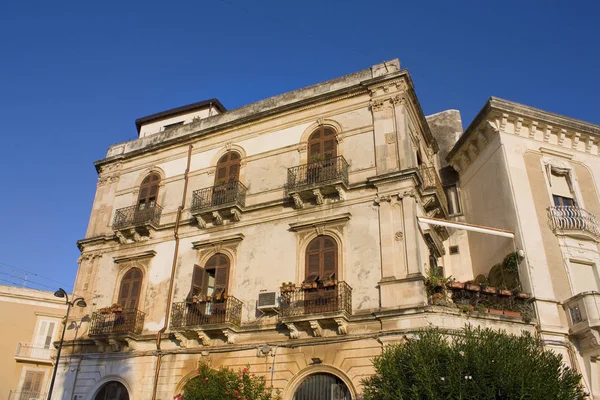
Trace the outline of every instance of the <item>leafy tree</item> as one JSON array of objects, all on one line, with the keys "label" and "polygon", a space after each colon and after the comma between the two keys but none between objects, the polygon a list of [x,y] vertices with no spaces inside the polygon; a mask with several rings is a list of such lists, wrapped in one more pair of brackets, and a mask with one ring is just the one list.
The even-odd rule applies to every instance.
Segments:
[{"label": "leafy tree", "polygon": [[205,362],[200,362],[198,369],[198,375],[187,382],[184,386],[183,393],[175,396],[174,400],[270,400],[279,398],[278,393],[273,393],[271,389],[267,389],[265,379],[252,373],[246,368],[237,372],[227,368],[213,369]]},{"label": "leafy tree", "polygon": [[540,340],[525,332],[520,336],[509,335],[504,332],[467,326],[461,334],[451,336],[438,328],[425,330],[419,333],[418,339],[389,346],[374,361],[375,375],[363,380],[365,400],[423,400],[427,399],[494,400],[526,399],[531,400],[576,400],[585,399],[580,382],[581,376],[563,364],[561,356],[543,348]]}]

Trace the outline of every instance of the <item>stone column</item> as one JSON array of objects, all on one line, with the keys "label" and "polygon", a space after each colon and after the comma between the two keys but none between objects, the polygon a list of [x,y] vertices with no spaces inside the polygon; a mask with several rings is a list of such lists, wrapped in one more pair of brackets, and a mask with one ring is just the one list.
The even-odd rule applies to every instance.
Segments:
[{"label": "stone column", "polygon": [[396,142],[397,142],[395,114],[391,103],[389,99],[379,99],[372,102],[371,106],[373,114],[374,123],[374,135],[376,158],[376,173],[379,175],[399,170]]}]

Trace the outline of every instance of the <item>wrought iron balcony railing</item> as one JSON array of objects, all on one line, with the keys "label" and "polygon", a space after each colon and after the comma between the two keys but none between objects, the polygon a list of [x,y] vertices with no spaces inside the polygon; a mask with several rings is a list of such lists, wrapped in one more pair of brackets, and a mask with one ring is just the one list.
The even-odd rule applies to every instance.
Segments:
[{"label": "wrought iron balcony railing", "polygon": [[140,334],[143,328],[145,313],[135,309],[125,309],[120,312],[112,312],[114,311],[105,312],[97,311],[92,314],[89,331],[89,336],[129,333]]},{"label": "wrought iron balcony railing", "polygon": [[323,161],[315,162],[294,167],[288,168],[287,187],[288,192],[301,189],[308,189],[314,187],[341,182],[348,186],[348,164],[342,156],[328,159]]},{"label": "wrought iron balcony railing", "polygon": [[200,189],[193,192],[191,211],[193,213],[199,212],[211,209],[228,207],[236,205],[241,207],[245,207],[245,201],[247,189],[240,181],[233,181],[211,187]]},{"label": "wrought iron balcony railing", "polygon": [[435,167],[420,166],[420,173],[423,180],[423,191],[434,190],[437,192],[443,207],[447,212],[448,208],[448,201],[446,195]]},{"label": "wrought iron balcony railing", "polygon": [[44,400],[47,398],[47,394],[43,392],[29,391],[10,391],[9,393],[8,400]]},{"label": "wrought iron balcony railing", "polygon": [[117,209],[114,219],[113,226],[114,229],[119,229],[147,224],[151,224],[155,226],[159,225],[161,215],[162,211],[162,207],[157,204],[146,207],[141,209],[137,206],[133,206]]},{"label": "wrought iron balcony railing", "polygon": [[575,206],[552,206],[548,208],[548,215],[550,222],[550,226],[553,231],[560,230],[579,230],[588,232],[595,236],[600,236],[600,227],[594,215],[586,210]]},{"label": "wrought iron balcony railing", "polygon": [[227,299],[192,302],[185,302],[173,303],[172,308],[171,323],[171,327],[176,329],[181,328],[206,327],[211,325],[230,324],[237,326],[241,324],[242,305],[241,301],[232,296],[228,296]]},{"label": "wrought iron balcony railing", "polygon": [[51,358],[55,356],[56,350],[53,348],[45,348],[25,343],[18,343],[15,355],[16,358],[32,359],[37,360],[46,361],[50,362]]},{"label": "wrought iron balcony railing", "polygon": [[352,310],[352,289],[346,282],[340,281],[335,286],[326,287],[319,285],[314,289],[302,289],[298,288],[290,291],[282,291],[280,309],[281,313],[281,317],[291,317],[340,312],[351,316]]}]

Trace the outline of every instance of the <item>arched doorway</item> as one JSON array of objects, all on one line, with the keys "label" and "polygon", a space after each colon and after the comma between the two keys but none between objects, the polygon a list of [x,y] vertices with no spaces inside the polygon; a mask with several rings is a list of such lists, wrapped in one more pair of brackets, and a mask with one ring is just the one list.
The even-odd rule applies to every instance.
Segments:
[{"label": "arched doorway", "polygon": [[294,394],[293,400],[351,400],[351,396],[350,391],[344,382],[339,378],[334,375],[326,373],[315,373],[306,377],[296,390]]},{"label": "arched doorway", "polygon": [[116,381],[112,381],[108,382],[101,387],[94,398],[94,400],[129,400],[129,395],[127,390],[123,384]]}]

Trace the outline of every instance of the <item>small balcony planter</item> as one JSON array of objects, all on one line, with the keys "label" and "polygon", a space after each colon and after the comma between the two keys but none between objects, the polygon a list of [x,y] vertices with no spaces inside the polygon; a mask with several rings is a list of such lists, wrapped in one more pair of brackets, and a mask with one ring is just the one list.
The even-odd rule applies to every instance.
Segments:
[{"label": "small balcony planter", "polygon": [[335,280],[326,280],[328,281],[323,281],[322,284],[323,287],[333,287],[337,285],[337,281]]},{"label": "small balcony planter", "polygon": [[476,292],[481,290],[481,286],[478,284],[470,283],[466,283],[465,285],[465,289],[471,291],[476,291]]},{"label": "small balcony planter", "polygon": [[447,287],[453,289],[464,289],[465,287],[465,283],[456,281],[451,281],[447,283]]},{"label": "small balcony planter", "polygon": [[208,296],[203,296],[203,300],[204,302],[208,302],[212,301],[212,296],[206,295]]},{"label": "small balcony planter", "polygon": [[110,306],[110,311],[114,313],[121,313],[123,310],[122,306],[116,303]]},{"label": "small balcony planter", "polygon": [[483,286],[481,289],[482,292],[490,294],[496,294],[497,292],[497,288],[495,287],[487,286]]},{"label": "small balcony planter", "polygon": [[285,283],[286,282],[282,283],[281,289],[280,289],[282,293],[292,292],[296,290],[296,285],[293,283],[291,282]]},{"label": "small balcony planter", "polygon": [[515,294],[517,298],[526,300],[531,298],[531,295],[527,293],[523,292],[519,292]]},{"label": "small balcony planter", "polygon": [[501,310],[490,308],[489,310],[488,308],[488,313],[494,315],[504,315],[504,311],[502,310]]},{"label": "small balcony planter", "polygon": [[306,282],[302,284],[302,289],[306,290],[315,289],[317,288],[317,282]]},{"label": "small balcony planter", "polygon": [[512,296],[513,294],[514,293],[510,290],[503,289],[499,289],[497,293],[503,296]]},{"label": "small balcony planter", "polygon": [[105,308],[101,308],[97,311],[101,314],[110,314],[111,312],[111,308],[109,307],[103,307]]},{"label": "small balcony planter", "polygon": [[514,317],[520,317],[521,315],[521,313],[517,311],[504,310],[504,314],[505,316]]}]

